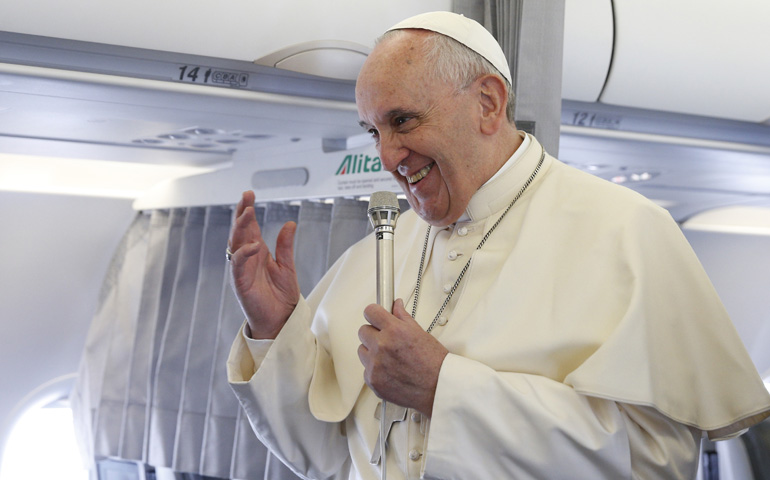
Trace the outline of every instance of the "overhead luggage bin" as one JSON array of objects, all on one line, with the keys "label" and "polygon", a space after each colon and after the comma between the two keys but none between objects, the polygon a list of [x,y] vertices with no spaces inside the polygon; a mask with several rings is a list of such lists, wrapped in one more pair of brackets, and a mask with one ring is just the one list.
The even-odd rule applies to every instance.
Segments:
[{"label": "overhead luggage bin", "polygon": [[615,2],[615,43],[611,69],[600,102],[609,104],[761,123],[770,120],[770,95],[766,81],[770,76],[770,58],[767,53],[770,37],[768,22],[770,15],[770,3],[765,0],[737,0],[728,4],[714,0],[650,0],[642,2]]}]

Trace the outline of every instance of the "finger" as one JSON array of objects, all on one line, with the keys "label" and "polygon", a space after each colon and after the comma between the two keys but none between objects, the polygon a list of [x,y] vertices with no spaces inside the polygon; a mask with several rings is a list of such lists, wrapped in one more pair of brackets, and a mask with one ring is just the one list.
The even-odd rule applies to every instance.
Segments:
[{"label": "finger", "polygon": [[364,311],[364,317],[370,325],[378,330],[382,330],[388,323],[393,316],[381,306],[377,304],[369,304]]},{"label": "finger", "polygon": [[253,206],[255,200],[255,196],[254,191],[248,190],[243,192],[242,191],[242,195],[236,209],[236,217],[240,216],[243,212],[245,208],[249,206]]},{"label": "finger", "polygon": [[359,329],[358,333],[358,337],[361,342],[367,349],[372,346],[372,342],[374,342],[377,334],[378,330],[370,325],[362,325]]},{"label": "finger", "polygon": [[371,355],[369,350],[364,344],[359,345],[357,352],[359,359],[364,368],[367,369],[371,359],[370,356]]},{"label": "finger", "polygon": [[293,271],[295,270],[294,257],[294,244],[295,234],[297,226],[295,222],[290,222],[285,223],[278,235],[276,243],[276,260],[279,264],[288,268]]},{"label": "finger", "polygon": [[[255,272],[264,268],[264,263],[268,255],[257,255],[261,250],[265,248],[262,243],[256,242],[243,245],[234,252],[230,260],[230,269],[234,285],[237,289],[246,288],[251,281]],[[253,257],[257,259],[255,264],[249,265],[249,259]]]},{"label": "finger", "polygon": [[410,313],[406,309],[403,300],[399,298],[394,302],[393,307],[393,315],[398,318],[402,320],[409,321],[414,321],[414,320]]},{"label": "finger", "polygon": [[233,253],[231,259],[231,264],[235,267],[239,267],[245,264],[248,259],[249,258],[259,253],[260,249],[265,247],[261,242],[254,242],[250,243],[244,244]]},{"label": "finger", "polygon": [[251,191],[243,191],[240,199],[236,206],[235,217],[236,220],[233,224],[230,234],[230,245],[232,248],[232,238],[234,233],[237,226],[237,219],[242,217],[245,209],[248,207],[253,207],[254,201],[254,193]]},{"label": "finger", "polygon": [[249,205],[242,210],[241,214],[237,216],[232,227],[229,242],[230,249],[234,252],[238,250],[243,244],[258,242],[262,242],[261,230],[257,221],[255,211],[253,205]]}]

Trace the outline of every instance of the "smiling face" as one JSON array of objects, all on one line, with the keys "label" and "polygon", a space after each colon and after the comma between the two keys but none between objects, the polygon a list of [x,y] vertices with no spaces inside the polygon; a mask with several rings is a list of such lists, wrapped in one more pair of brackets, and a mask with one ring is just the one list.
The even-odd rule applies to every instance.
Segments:
[{"label": "smiling face", "polygon": [[356,99],[362,127],[373,133],[383,166],[396,178],[405,193],[410,204],[419,216],[432,225],[443,226],[455,222],[465,210],[472,195],[496,171],[496,167],[488,165],[479,154],[479,116],[482,110],[474,84],[459,92],[456,86],[435,80],[424,59],[424,36],[432,34],[424,31],[411,30],[382,41],[370,55],[359,74],[356,90]]}]

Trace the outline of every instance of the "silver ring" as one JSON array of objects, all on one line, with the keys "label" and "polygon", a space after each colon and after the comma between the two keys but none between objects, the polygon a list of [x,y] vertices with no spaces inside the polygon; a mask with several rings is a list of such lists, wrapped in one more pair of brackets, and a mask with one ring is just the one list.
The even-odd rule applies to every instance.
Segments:
[{"label": "silver ring", "polygon": [[226,249],[226,259],[228,262],[231,261],[233,253],[230,249],[229,245]]}]

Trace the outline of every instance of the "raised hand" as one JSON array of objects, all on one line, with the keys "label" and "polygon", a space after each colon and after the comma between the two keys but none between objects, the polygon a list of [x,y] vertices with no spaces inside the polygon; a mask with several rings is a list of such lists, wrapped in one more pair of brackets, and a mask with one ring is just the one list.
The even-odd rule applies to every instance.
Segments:
[{"label": "raised hand", "polygon": [[254,203],[255,197],[253,191],[245,191],[237,206],[236,217],[230,234],[229,247],[232,254],[230,268],[233,289],[246,316],[251,333],[251,337],[257,339],[270,339],[276,337],[299,301],[300,291],[295,268],[293,252],[296,224],[288,221],[280,231],[277,239],[275,259],[271,254],[261,235],[261,231],[255,216]]},{"label": "raised hand", "polygon": [[439,372],[443,361],[448,352],[444,346],[417,324],[405,309],[402,299],[394,301],[393,314],[376,304],[369,305],[364,311],[364,316],[371,325],[363,325],[359,330],[359,338],[362,343],[358,351],[359,357],[365,368],[365,381],[379,397],[402,406],[416,409],[427,416],[431,416]]}]

